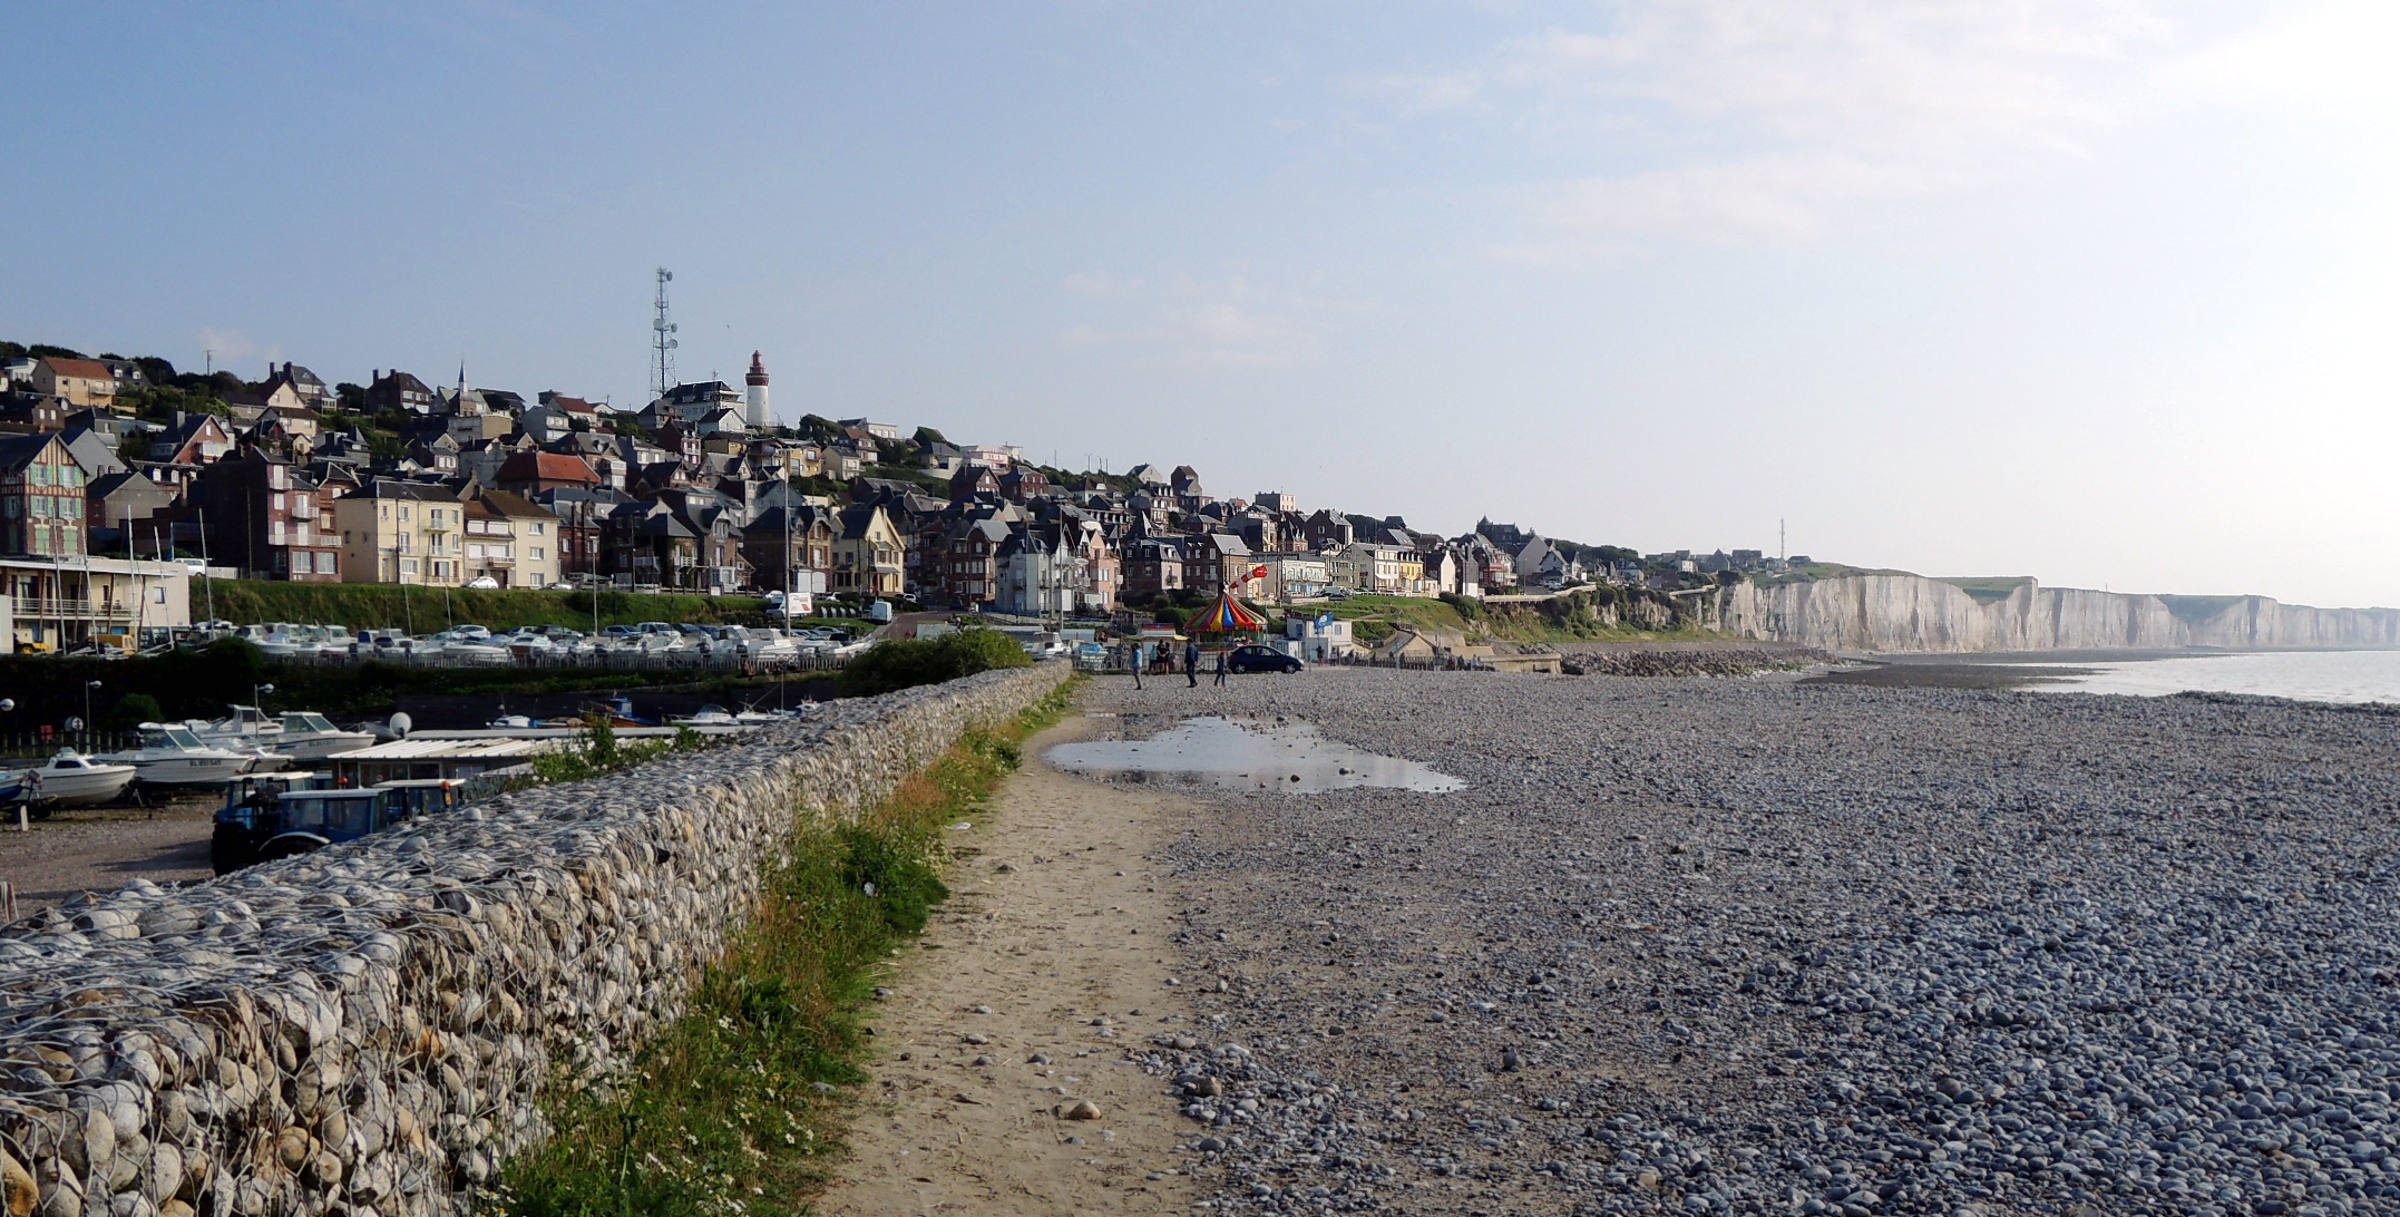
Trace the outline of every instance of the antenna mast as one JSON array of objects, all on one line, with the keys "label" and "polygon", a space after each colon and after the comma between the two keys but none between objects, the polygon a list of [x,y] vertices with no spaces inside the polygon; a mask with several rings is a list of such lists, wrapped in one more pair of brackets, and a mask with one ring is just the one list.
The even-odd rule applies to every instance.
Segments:
[{"label": "antenna mast", "polygon": [[668,284],[672,279],[672,272],[660,266],[656,271],[656,290],[654,303],[653,348],[655,359],[655,396],[663,398],[674,385],[673,354],[679,345],[674,336],[678,327],[669,320]]}]

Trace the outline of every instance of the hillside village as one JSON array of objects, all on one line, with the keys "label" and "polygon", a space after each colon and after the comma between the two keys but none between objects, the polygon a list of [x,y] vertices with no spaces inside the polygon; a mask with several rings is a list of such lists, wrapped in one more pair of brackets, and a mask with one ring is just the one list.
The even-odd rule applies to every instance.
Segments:
[{"label": "hillside village", "polygon": [[550,389],[532,395],[469,384],[463,367],[447,387],[395,367],[335,385],[294,361],[269,365],[262,380],[178,372],[166,361],[0,342],[0,559],[69,562],[88,556],[187,556],[251,579],[488,588],[609,587],[727,593],[791,591],[853,604],[882,599],[1037,616],[1101,613],[1158,602],[1192,602],[1228,586],[1247,599],[1288,604],[1357,593],[1476,597],[1599,582],[1672,589],[1786,567],[1759,550],[1653,553],[1575,544],[1490,520],[1451,538],[1410,527],[1403,518],[1307,504],[1293,493],[1212,494],[1194,466],[1142,464],[1122,473],[1070,473],[1025,461],[1022,449],[864,418],[776,421],[764,357],[754,353],[744,384],[683,383],[630,412]]}]

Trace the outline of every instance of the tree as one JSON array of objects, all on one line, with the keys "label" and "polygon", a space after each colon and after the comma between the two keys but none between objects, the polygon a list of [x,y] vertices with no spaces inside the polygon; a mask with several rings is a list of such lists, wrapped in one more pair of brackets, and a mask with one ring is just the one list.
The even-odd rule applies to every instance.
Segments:
[{"label": "tree", "polygon": [[51,358],[82,359],[86,358],[85,354],[70,348],[50,344],[34,343],[26,352],[36,358]]},{"label": "tree", "polygon": [[919,445],[927,445],[948,442],[941,431],[929,426],[919,426],[913,434],[913,438]]},{"label": "tree", "polygon": [[335,389],[339,408],[352,413],[364,414],[369,411],[366,388],[353,382],[340,382]]},{"label": "tree", "polygon": [[0,341],[0,359],[13,359],[23,357],[28,354],[28,350],[24,345],[11,341]]},{"label": "tree", "polygon": [[99,730],[109,732],[126,732],[136,730],[143,722],[157,722],[167,717],[157,699],[146,693],[130,693],[118,699],[109,709],[99,716],[96,726]]}]

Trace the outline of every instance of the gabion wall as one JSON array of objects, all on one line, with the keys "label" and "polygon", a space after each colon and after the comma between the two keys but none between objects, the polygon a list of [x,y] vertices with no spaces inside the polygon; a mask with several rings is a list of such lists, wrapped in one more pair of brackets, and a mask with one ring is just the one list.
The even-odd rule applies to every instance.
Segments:
[{"label": "gabion wall", "polygon": [[443,817],[181,889],[145,883],[59,907],[0,930],[0,1165],[7,1213],[75,1217],[194,1213],[406,1215],[460,1212],[505,1158],[544,1135],[537,1100],[554,1078],[604,1079],[651,1033],[676,1018],[701,967],[719,956],[757,903],[763,866],[782,859],[798,816],[833,823],[872,805],[976,724],[1005,720],[1060,685],[1066,665],[1049,664],[823,707],[809,719],[766,727],[731,744],[585,783],[519,792]]}]

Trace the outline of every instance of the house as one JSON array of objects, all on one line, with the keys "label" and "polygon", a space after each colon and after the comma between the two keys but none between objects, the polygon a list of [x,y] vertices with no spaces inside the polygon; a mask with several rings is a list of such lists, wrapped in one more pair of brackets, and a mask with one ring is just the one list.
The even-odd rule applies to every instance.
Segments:
[{"label": "house", "polygon": [[345,582],[376,582],[455,587],[463,583],[461,564],[465,509],[455,490],[441,485],[378,477],[335,501],[335,520],[342,549],[342,569]]},{"label": "house", "polygon": [[150,460],[166,464],[199,466],[213,463],[232,450],[234,441],[223,421],[212,415],[177,411],[170,422],[154,439],[150,447]]},{"label": "house", "polygon": [[852,419],[837,420],[837,425],[845,430],[864,430],[872,439],[888,441],[898,441],[903,438],[901,430],[897,425],[875,422],[862,417]]},{"label": "house", "polygon": [[175,496],[138,472],[122,471],[89,477],[85,498],[86,531],[90,550],[116,549],[130,542],[134,552],[157,552],[163,549]]},{"label": "house", "polygon": [[970,464],[961,467],[950,479],[950,499],[955,503],[981,498],[1000,497],[1000,480],[991,467],[978,464]]},{"label": "house", "polygon": [[493,485],[519,495],[533,495],[544,491],[565,488],[592,488],[602,484],[602,478],[582,456],[539,450],[521,450],[511,453],[497,468],[491,480]]},{"label": "house", "polygon": [[25,433],[61,430],[70,408],[62,398],[30,392],[0,393],[0,432]]},{"label": "house", "polygon": [[288,387],[297,405],[312,409],[337,404],[336,396],[326,383],[309,369],[287,361],[278,368],[271,363],[269,377],[261,387],[270,397],[278,387]]},{"label": "house", "polygon": [[105,442],[98,433],[88,429],[76,428],[60,431],[61,438],[84,471],[88,478],[96,478],[103,475],[126,472],[129,466],[119,458],[114,448]]},{"label": "house", "polygon": [[175,628],[189,626],[189,569],[179,563],[89,557],[68,565],[49,558],[0,559],[0,633],[16,651],[66,649],[94,642],[110,645],[148,646],[163,642]]},{"label": "house", "polygon": [[93,432],[100,442],[113,452],[119,449],[125,437],[137,429],[136,420],[125,415],[102,409],[87,409],[68,413],[62,421],[61,430],[68,431],[87,430]]},{"label": "house", "polygon": [[[960,608],[971,608],[995,601],[998,596],[1003,550],[1013,534],[1008,524],[994,517],[958,519],[943,531],[934,554],[928,554],[928,569],[922,590],[927,596]],[[938,568],[933,564],[938,554]]]},{"label": "house", "polygon": [[1128,540],[1121,552],[1123,578],[1122,599],[1128,602],[1140,603],[1171,594],[1185,586],[1183,548],[1181,541],[1167,538],[1144,537]]},{"label": "house", "polygon": [[730,408],[740,415],[746,408],[747,394],[719,380],[677,385],[651,403],[645,412],[652,421],[643,424],[654,431],[671,419],[692,423],[723,408]]},{"label": "house", "polygon": [[544,588],[560,581],[562,560],[559,550],[559,520],[552,512],[513,492],[486,489],[465,500],[461,562],[465,581],[489,577],[502,587]]},{"label": "house", "polygon": [[830,591],[836,518],[827,510],[795,503],[768,507],[742,530],[744,556],[751,568],[754,584],[761,589],[823,593]]},{"label": "house", "polygon": [[117,379],[107,364],[98,360],[52,357],[36,359],[28,380],[35,392],[60,398],[71,408],[108,407],[112,405],[117,391]]},{"label": "house", "polygon": [[426,384],[412,374],[395,369],[387,373],[376,370],[367,389],[366,399],[369,411],[379,413],[398,412],[421,415],[435,412],[436,395]]},{"label": "house", "polygon": [[896,596],[902,593],[906,546],[902,535],[879,506],[854,506],[839,511],[833,553],[833,591],[868,597]]},{"label": "house", "polygon": [[1213,532],[1190,538],[1184,545],[1183,585],[1209,595],[1230,587],[1239,598],[1259,598],[1265,590],[1266,578],[1245,542],[1233,534]]},{"label": "house", "polygon": [[1351,622],[1335,618],[1330,610],[1313,616],[1294,614],[1285,619],[1286,637],[1300,644],[1302,658],[1314,662],[1321,662],[1351,654],[1356,648]]},{"label": "house", "polygon": [[1277,553],[1258,556],[1258,564],[1266,566],[1268,572],[1264,581],[1266,597],[1281,603],[1323,597],[1331,585],[1326,559],[1321,555],[1302,553]]},{"label": "house", "polygon": [[340,535],[333,513],[316,486],[290,464],[251,446],[203,468],[185,501],[202,530],[206,551],[217,561],[237,564],[248,578],[304,582],[332,582],[340,580]]},{"label": "house", "polygon": [[66,557],[86,554],[86,477],[57,432],[0,436],[0,555]]},{"label": "house", "polygon": [[1075,611],[1079,602],[1078,589],[1084,579],[1075,548],[1068,543],[1063,533],[1053,529],[1031,529],[1010,533],[997,555],[999,576],[994,602],[1000,612],[1037,617],[1063,617]]},{"label": "house", "polygon": [[995,480],[998,494],[1014,502],[1027,503],[1052,496],[1057,492],[1045,474],[1038,469],[1018,464]]},{"label": "house", "polygon": [[1403,551],[1397,546],[1370,542],[1352,542],[1333,551],[1327,558],[1328,576],[1332,585],[1369,593],[1396,594],[1402,590],[1400,558]]}]

